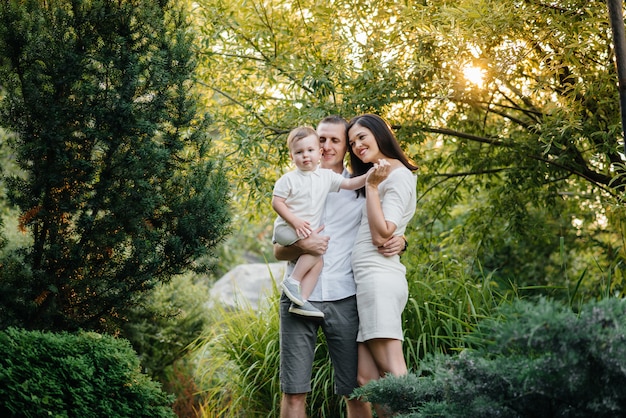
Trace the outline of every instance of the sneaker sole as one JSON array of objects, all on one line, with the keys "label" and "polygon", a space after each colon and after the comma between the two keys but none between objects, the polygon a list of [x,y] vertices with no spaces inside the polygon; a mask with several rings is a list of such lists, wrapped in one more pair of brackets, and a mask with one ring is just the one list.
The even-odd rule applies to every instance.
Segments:
[{"label": "sneaker sole", "polygon": [[288,288],[283,284],[285,283],[281,283],[281,287],[286,296],[294,303],[297,305],[301,306],[304,304],[304,300],[298,299],[295,295],[290,292]]},{"label": "sneaker sole", "polygon": [[294,314],[306,317],[323,318],[324,318],[324,313],[320,311],[318,312],[303,310],[296,307],[297,308],[291,308],[290,307],[289,312]]}]

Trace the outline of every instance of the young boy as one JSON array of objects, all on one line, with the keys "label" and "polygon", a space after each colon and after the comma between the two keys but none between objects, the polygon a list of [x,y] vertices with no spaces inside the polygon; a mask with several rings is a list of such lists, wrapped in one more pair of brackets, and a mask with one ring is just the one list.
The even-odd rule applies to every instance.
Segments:
[{"label": "young boy", "polygon": [[[296,128],[290,132],[287,141],[290,156],[297,169],[282,176],[275,184],[272,201],[272,206],[278,215],[274,224],[273,242],[285,246],[291,245],[299,240],[307,237],[320,225],[326,198],[329,192],[337,192],[341,189],[355,190],[364,186],[367,174],[354,178],[346,178],[332,170],[319,168],[318,164],[321,157],[321,150],[318,135],[313,128],[304,126]],[[322,257],[303,253],[298,259],[291,275],[282,281],[281,286],[285,294],[292,302],[288,312],[308,317],[324,318],[324,314],[306,300],[312,291],[323,266]]]}]

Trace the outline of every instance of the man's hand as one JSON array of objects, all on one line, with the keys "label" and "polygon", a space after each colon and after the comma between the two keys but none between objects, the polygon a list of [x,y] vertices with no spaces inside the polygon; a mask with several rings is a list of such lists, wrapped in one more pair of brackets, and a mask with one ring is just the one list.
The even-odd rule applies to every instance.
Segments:
[{"label": "man's hand", "polygon": [[330,237],[324,235],[320,235],[320,232],[324,229],[323,225],[313,231],[308,237],[301,239],[292,245],[299,247],[303,253],[305,253],[317,256],[322,256],[327,250]]},{"label": "man's hand", "polygon": [[287,247],[276,244],[274,246],[274,255],[277,260],[291,261],[296,259],[301,255],[305,253],[320,256],[324,254],[327,250],[330,236],[318,235],[323,230],[324,226],[321,226],[316,229],[306,238],[302,239]]},{"label": "man's hand", "polygon": [[404,250],[407,242],[404,237],[400,236],[393,236],[386,242],[382,246],[378,247],[378,252],[383,255],[387,257],[393,256],[402,253]]}]

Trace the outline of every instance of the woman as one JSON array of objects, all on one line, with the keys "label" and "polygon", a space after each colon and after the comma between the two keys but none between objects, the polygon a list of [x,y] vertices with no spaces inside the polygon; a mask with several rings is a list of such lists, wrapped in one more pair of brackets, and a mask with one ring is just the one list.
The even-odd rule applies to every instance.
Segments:
[{"label": "woman", "polygon": [[402,350],[403,334],[401,316],[408,298],[408,288],[405,275],[406,270],[400,261],[399,256],[385,257],[376,250],[394,235],[402,236],[416,209],[416,176],[412,173],[417,169],[404,154],[388,124],[377,115],[365,114],[351,119],[348,128],[348,140],[351,165],[354,175],[361,175],[374,167],[368,178],[365,189],[366,203],[352,256],[352,264],[357,290],[357,302],[360,324],[357,339],[359,343],[358,360],[359,383],[364,384],[390,373],[397,376],[407,374],[407,369]]}]

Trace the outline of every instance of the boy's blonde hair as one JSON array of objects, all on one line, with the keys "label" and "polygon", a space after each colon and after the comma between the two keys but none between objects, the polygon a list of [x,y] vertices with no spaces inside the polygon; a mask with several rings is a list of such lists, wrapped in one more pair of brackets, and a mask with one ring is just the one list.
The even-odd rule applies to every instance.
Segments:
[{"label": "boy's blonde hair", "polygon": [[313,135],[319,139],[317,132],[312,127],[308,126],[301,126],[293,129],[289,134],[287,141],[287,145],[290,150],[295,143],[309,136]]}]

